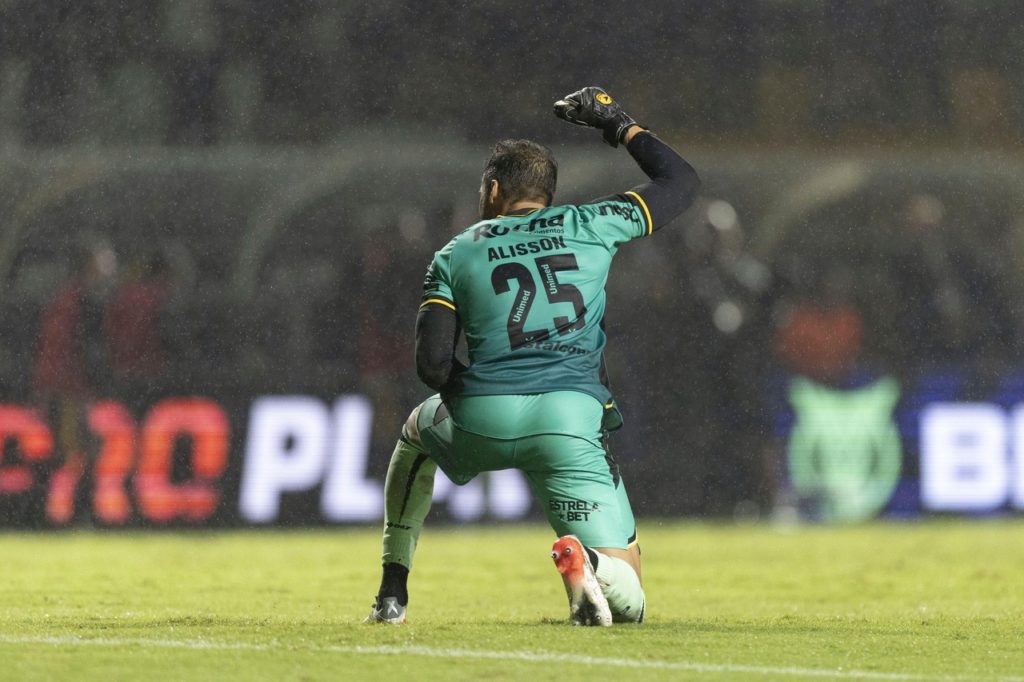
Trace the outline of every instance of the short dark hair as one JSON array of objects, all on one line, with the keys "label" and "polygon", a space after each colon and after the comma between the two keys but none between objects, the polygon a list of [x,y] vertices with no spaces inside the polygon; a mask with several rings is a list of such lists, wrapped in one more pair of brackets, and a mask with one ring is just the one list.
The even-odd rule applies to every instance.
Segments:
[{"label": "short dark hair", "polygon": [[509,140],[496,142],[486,163],[483,175],[483,184],[486,191],[491,180],[497,180],[503,196],[510,201],[543,199],[549,204],[553,201],[557,180],[557,165],[551,151],[546,147],[529,140]]}]

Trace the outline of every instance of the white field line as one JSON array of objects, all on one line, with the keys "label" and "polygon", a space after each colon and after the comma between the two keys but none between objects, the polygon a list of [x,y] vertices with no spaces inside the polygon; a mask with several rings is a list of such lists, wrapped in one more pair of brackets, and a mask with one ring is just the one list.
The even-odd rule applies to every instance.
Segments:
[{"label": "white field line", "polygon": [[583,656],[558,653],[522,651],[497,651],[419,646],[392,646],[290,645],[278,642],[258,643],[136,638],[88,638],[69,636],[18,636],[0,635],[0,644],[29,645],[160,648],[193,650],[309,652],[356,655],[415,656],[448,659],[478,659],[570,664],[599,667],[669,670],[711,673],[746,674],[758,676],[810,677],[840,679],[958,682],[984,681],[991,682],[1024,682],[1023,676],[933,675],[913,673],[741,665],[725,663],[709,663],[648,659],[633,659]]}]

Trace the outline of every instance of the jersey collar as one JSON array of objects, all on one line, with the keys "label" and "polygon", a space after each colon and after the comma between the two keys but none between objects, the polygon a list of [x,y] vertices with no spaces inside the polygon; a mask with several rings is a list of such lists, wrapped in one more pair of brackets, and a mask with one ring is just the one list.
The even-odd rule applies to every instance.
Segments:
[{"label": "jersey collar", "polygon": [[540,208],[523,208],[511,211],[506,214],[499,214],[496,218],[515,217],[520,217],[529,215],[540,210]]}]

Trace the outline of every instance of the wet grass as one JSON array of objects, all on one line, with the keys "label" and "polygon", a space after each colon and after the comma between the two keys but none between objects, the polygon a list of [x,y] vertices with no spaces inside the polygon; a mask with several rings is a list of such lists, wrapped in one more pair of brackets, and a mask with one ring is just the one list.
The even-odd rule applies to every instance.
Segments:
[{"label": "wet grass", "polygon": [[275,680],[592,679],[599,673],[626,679],[917,679],[1024,680],[1024,521],[942,522],[780,530],[770,527],[646,522],[641,527],[649,622],[605,630],[568,627],[564,593],[548,557],[551,533],[541,526],[430,528],[424,533],[411,584],[410,624],[403,627],[362,625],[378,581],[379,530],[362,529],[286,532],[3,534],[0,543],[0,680],[204,679]]}]

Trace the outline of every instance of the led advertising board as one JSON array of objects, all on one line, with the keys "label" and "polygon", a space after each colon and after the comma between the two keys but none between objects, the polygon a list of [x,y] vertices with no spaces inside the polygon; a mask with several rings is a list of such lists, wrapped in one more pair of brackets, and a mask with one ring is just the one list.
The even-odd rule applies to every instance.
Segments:
[{"label": "led advertising board", "polygon": [[[0,404],[0,524],[17,526],[61,526],[82,522],[111,527],[134,525],[202,526],[206,525],[376,523],[383,519],[383,477],[369,474],[371,456],[387,459],[391,452],[371,453],[372,405],[364,395],[344,395],[329,403],[312,396],[259,396],[242,409],[208,397],[184,396],[163,398],[144,411],[140,420],[121,402],[110,400],[93,403],[84,414],[87,440],[80,451],[59,452],[55,429],[35,410],[22,405]],[[454,520],[521,519],[530,514],[532,502],[526,481],[517,470],[485,474],[465,486],[455,486],[439,472],[435,481],[435,500]]]}]

